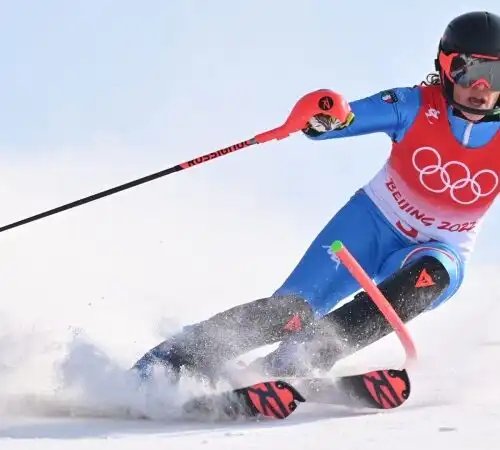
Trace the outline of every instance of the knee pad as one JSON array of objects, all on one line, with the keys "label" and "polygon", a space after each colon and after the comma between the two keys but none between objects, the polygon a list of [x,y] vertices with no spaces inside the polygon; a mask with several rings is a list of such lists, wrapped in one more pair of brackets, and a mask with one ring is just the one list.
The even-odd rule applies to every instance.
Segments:
[{"label": "knee pad", "polygon": [[[431,256],[424,256],[405,265],[381,282],[378,287],[404,323],[413,319],[426,310],[449,287],[450,277],[444,265],[437,259]],[[361,291],[349,302],[328,314],[324,319],[333,323],[341,341],[352,351],[362,348],[374,342],[393,331],[391,326],[380,311],[377,306],[365,291]]]},{"label": "knee pad", "polygon": [[448,270],[442,260],[430,255],[426,254],[408,262],[398,270],[379,284],[379,288],[394,308],[403,321],[409,320],[427,309],[447,291],[450,285],[451,276]]},{"label": "knee pad", "polygon": [[[371,298],[365,291],[361,291],[349,302],[329,313],[320,320],[310,338],[312,342],[309,346],[311,352],[321,356],[319,364],[323,370],[329,370],[337,360],[363,348],[373,343],[392,332],[393,328]],[[450,283],[450,277],[448,272],[441,261],[431,256],[427,255],[410,262],[379,283],[378,287],[403,322],[407,322],[413,319],[423,312],[438,298],[445,292]]]},{"label": "knee pad", "polygon": [[419,246],[409,253],[403,262],[403,266],[413,263],[423,258],[434,258],[439,261],[447,272],[449,277],[449,283],[445,290],[444,290],[427,309],[433,309],[450,299],[458,290],[463,280],[464,275],[463,262],[461,257],[451,248],[445,244],[433,243],[432,244]]}]

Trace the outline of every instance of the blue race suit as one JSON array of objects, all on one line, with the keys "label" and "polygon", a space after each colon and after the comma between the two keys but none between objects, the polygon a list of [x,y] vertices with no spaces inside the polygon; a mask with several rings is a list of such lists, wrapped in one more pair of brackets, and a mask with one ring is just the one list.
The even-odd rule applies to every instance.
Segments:
[{"label": "blue race suit", "polygon": [[[377,206],[366,194],[361,188],[330,221],[316,237],[296,267],[274,295],[294,294],[303,296],[311,305],[317,317],[322,317],[337,306],[340,302],[360,289],[357,282],[329,250],[331,243],[336,240],[341,240],[373,279],[379,282],[413,259],[428,255],[435,257],[444,265],[450,276],[450,285],[431,305],[430,310],[449,299],[455,294],[463,280],[465,260],[460,250],[451,245],[433,240],[423,243],[417,243],[402,234],[386,219]],[[350,103],[355,119],[351,125],[345,128],[331,131],[310,139],[321,140],[336,139],[380,132],[385,133],[393,142],[400,142],[416,119],[422,104],[422,94],[418,87],[405,87],[387,90]],[[448,119],[453,135],[461,145],[472,150],[488,143],[498,132],[500,123],[493,121],[474,124],[453,114],[449,107]],[[363,227],[355,227],[354,223],[363,223]]]}]

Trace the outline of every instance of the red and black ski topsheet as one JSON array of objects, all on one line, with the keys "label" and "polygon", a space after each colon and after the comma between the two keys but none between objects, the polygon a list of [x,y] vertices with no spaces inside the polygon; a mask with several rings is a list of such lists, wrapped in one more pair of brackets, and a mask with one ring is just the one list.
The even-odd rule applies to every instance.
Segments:
[{"label": "red and black ski topsheet", "polygon": [[296,387],[310,402],[335,404],[350,407],[364,407],[378,409],[391,409],[399,407],[410,397],[410,380],[406,370],[385,369],[387,370],[377,370],[361,374],[341,377],[335,379],[327,378],[314,378],[297,380]]},{"label": "red and black ski topsheet", "polygon": [[278,419],[284,419],[294,412],[300,402],[322,403],[359,408],[391,409],[401,406],[410,396],[410,381],[406,370],[390,370],[379,370],[357,375],[346,376],[334,379],[326,378],[298,378],[293,381],[285,380],[267,381],[225,392],[198,397],[187,402],[183,407],[184,413],[202,418],[222,419],[220,418],[235,419],[245,417],[266,417]]},{"label": "red and black ski topsheet", "polygon": [[212,419],[236,419],[242,417],[257,417],[262,416],[280,419],[288,417],[297,407],[297,402],[303,402],[307,400],[291,384],[285,381],[277,380],[275,381],[268,381],[220,393],[199,396],[186,402],[183,406],[183,412],[190,416]]}]

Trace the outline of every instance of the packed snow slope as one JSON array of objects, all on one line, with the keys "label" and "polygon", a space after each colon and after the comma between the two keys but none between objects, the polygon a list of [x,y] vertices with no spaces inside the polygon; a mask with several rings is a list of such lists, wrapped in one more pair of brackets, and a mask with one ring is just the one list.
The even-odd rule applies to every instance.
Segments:
[{"label": "packed snow slope", "polygon": [[[185,394],[201,389],[186,382],[177,392],[159,382],[156,396],[147,399],[137,391],[126,370],[146,350],[185,323],[198,320],[227,307],[269,294],[289,272],[328,215],[301,220],[288,210],[273,209],[270,202],[244,182],[230,189],[215,179],[216,162],[113,197],[1,234],[0,332],[0,444],[2,449],[103,448],[137,449],[170,448],[240,449],[282,447],[301,449],[309,445],[352,449],[407,448],[497,449],[500,393],[497,372],[500,337],[498,322],[500,307],[498,267],[473,261],[461,294],[440,310],[415,320],[410,326],[420,354],[419,364],[410,371],[413,385],[412,397],[401,409],[371,414],[303,404],[287,421],[226,424],[184,423],[176,416],[175,407]],[[136,163],[118,169],[114,164],[119,149],[109,145],[86,153],[58,153],[50,157],[12,163],[2,168],[1,190],[9,194],[8,213],[2,213],[5,223],[147,173],[153,168],[134,152],[121,149],[120,156]],[[405,355],[393,335],[335,367],[337,374],[377,366],[399,366]],[[345,199],[339,195],[332,203],[331,214]],[[144,413],[154,420],[134,420]]]}]

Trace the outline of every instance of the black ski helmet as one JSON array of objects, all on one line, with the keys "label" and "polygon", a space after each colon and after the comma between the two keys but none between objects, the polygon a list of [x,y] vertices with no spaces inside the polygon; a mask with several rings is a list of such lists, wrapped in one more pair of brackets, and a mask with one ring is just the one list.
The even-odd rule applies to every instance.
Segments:
[{"label": "black ski helmet", "polygon": [[[500,104],[497,103],[493,109],[487,110],[480,110],[459,104],[453,100],[453,83],[450,74],[443,65],[444,58],[449,54],[481,55],[500,59],[500,16],[484,11],[476,11],[463,14],[452,20],[447,26],[439,43],[438,54],[435,62],[435,66],[440,75],[444,94],[449,103],[460,110],[474,114],[490,115],[500,113]],[[500,69],[500,61],[498,63]]]}]

